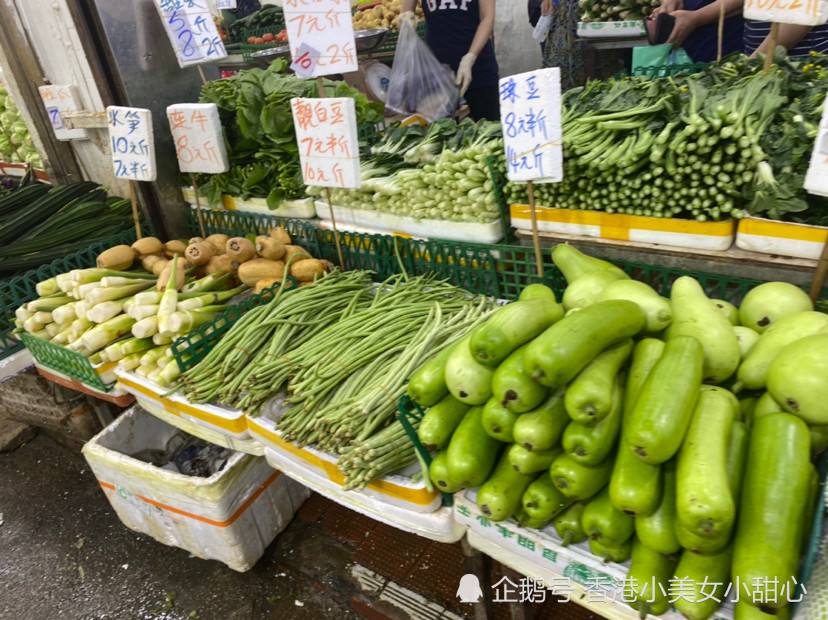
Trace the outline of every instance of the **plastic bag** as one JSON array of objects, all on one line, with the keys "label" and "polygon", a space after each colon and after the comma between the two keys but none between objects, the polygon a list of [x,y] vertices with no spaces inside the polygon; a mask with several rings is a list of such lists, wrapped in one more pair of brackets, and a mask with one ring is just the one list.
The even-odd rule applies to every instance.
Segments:
[{"label": "plastic bag", "polygon": [[453,114],[459,103],[459,91],[454,82],[453,72],[438,61],[425,42],[420,39],[413,25],[404,20],[400,25],[396,50],[390,76],[386,101],[386,108],[398,114],[418,114],[431,121]]},{"label": "plastic bag", "polygon": [[632,66],[634,70],[639,67],[647,67],[692,64],[692,60],[682,48],[675,48],[670,44],[664,44],[635,47],[633,49]]}]

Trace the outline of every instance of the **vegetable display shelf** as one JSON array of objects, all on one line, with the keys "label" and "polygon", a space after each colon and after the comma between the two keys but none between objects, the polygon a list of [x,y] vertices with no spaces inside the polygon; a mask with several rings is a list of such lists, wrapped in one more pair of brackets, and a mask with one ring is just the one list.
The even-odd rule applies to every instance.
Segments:
[{"label": "vegetable display shelf", "polygon": [[644,37],[647,35],[643,20],[627,20],[625,21],[585,22],[579,22],[577,28],[577,36],[582,38],[593,39],[623,38]]},{"label": "vegetable display shelf", "polygon": [[740,220],[736,235],[736,247],[745,250],[765,254],[802,258],[815,260],[819,259],[823,248],[828,239],[828,227],[810,225],[753,217],[748,217]]},{"label": "vegetable display shelf", "polygon": [[13,329],[14,311],[23,304],[39,297],[36,290],[37,283],[77,268],[94,267],[97,254],[109,247],[124,243],[131,243],[135,240],[134,232],[125,232],[110,238],[93,242],[85,249],[54,260],[22,274],[0,280],[0,359],[21,349],[23,345],[20,341],[10,336],[9,332]]},{"label": "vegetable display shelf", "polygon": [[[629,566],[629,559],[625,564],[607,563],[591,553],[586,542],[566,546],[551,526],[541,530],[523,528],[511,519],[495,523],[481,513],[476,504],[474,490],[455,494],[455,520],[467,528],[469,544],[502,564],[527,577],[599,615],[610,620],[637,620],[640,614],[624,603],[623,582]],[[726,604],[712,616],[710,620],[729,620],[733,618],[732,605]],[[660,616],[647,615],[648,620],[680,620],[684,618],[680,613],[672,611]]]},{"label": "vegetable display shelf", "polygon": [[[654,217],[607,213],[599,211],[562,209],[541,207],[537,209],[538,231],[653,244],[699,250],[723,251],[732,247],[736,232],[736,222],[732,220],[713,222],[701,222],[687,219]],[[529,205],[513,204],[510,209],[512,225],[519,230],[531,231],[531,209]]]},{"label": "vegetable display shelf", "polygon": [[[275,209],[271,209],[264,198],[253,198],[243,199],[239,197],[224,195],[222,199],[222,206],[226,210],[255,213],[280,217],[302,219],[309,219],[315,217],[315,210],[311,199],[301,199],[284,201]],[[193,189],[189,187],[181,187],[183,198],[192,206],[195,206],[195,194]],[[206,197],[202,197],[202,208],[209,207]]]}]

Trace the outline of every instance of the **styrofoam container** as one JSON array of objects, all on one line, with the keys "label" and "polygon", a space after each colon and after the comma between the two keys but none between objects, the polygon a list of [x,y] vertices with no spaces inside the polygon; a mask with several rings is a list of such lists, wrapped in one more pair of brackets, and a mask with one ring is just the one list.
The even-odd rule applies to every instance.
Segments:
[{"label": "styrofoam container", "polygon": [[645,37],[647,35],[643,20],[628,20],[626,21],[592,22],[579,22],[577,28],[577,36],[583,38],[599,39],[614,38]]},{"label": "styrofoam container", "polygon": [[818,260],[825,244],[828,240],[828,227],[815,226],[788,222],[782,222],[764,218],[748,217],[740,220],[737,230],[736,246],[741,249],[766,254]]},{"label": "styrofoam container", "polygon": [[[241,211],[288,218],[308,219],[314,217],[315,211],[312,199],[308,198],[283,201],[277,209],[270,209],[265,198],[253,198],[243,199],[239,197],[224,195],[222,199],[222,205],[224,209]],[[181,187],[182,196],[191,206],[195,206],[195,193],[192,187]],[[212,208],[207,202],[207,198],[202,196],[201,204],[202,208]]]},{"label": "styrofoam container", "polygon": [[[349,226],[426,239],[430,238],[493,244],[503,239],[504,233],[502,222],[498,220],[489,223],[457,222],[445,220],[424,219],[420,220],[412,217],[402,216],[371,210],[356,209],[333,205],[336,224],[347,229]],[[330,210],[327,202],[318,200],[315,204],[317,217],[324,221],[331,221]]]},{"label": "styrofoam container", "polygon": [[[664,218],[606,213],[601,211],[564,209],[536,207],[538,232],[546,232],[661,245],[702,250],[725,251],[733,244],[736,226],[735,221],[704,222],[675,218]],[[515,204],[510,207],[512,225],[519,230],[531,231],[531,209],[529,205]]]},{"label": "styrofoam container", "polygon": [[168,390],[152,382],[133,373],[117,370],[118,385],[121,389],[132,394],[142,402],[176,415],[190,420],[197,424],[233,439],[243,440],[250,438],[247,428],[247,424],[243,411],[210,404],[193,404],[180,394],[167,395]]},{"label": "styrofoam container", "polygon": [[[475,489],[455,494],[454,512],[456,521],[466,527],[469,544],[503,564],[553,590],[558,595],[567,597],[604,618],[612,620],[639,620],[639,613],[624,603],[623,583],[629,568],[629,561],[623,564],[607,563],[592,554],[586,542],[565,547],[552,526],[539,530],[524,528],[512,519],[494,523],[477,508]],[[711,620],[732,620],[732,605],[726,603],[712,616]],[[671,611],[661,616],[647,615],[648,620],[683,620],[679,612]]]},{"label": "styrofoam container", "polygon": [[285,528],[308,495],[308,490],[271,468],[263,458],[234,453],[222,470],[207,478],[191,477],[157,467],[128,456],[147,449],[163,449],[176,429],[135,406],[127,411],[83,447],[83,454],[121,521],[129,528],[148,535],[162,543],[184,549],[200,558],[217,560],[238,571],[245,571],[253,566],[278,533]]}]

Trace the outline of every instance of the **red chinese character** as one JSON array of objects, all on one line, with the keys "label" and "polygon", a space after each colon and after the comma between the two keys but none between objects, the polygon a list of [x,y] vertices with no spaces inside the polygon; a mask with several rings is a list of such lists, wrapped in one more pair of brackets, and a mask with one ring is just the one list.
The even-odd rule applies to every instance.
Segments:
[{"label": "red chinese character", "polygon": [[297,99],[294,103],[294,114],[297,125],[303,130],[306,130],[310,127],[315,127],[313,109],[309,102],[306,100]]},{"label": "red chinese character", "polygon": [[169,114],[169,119],[172,131],[180,128],[187,129],[186,118],[184,112],[180,111],[170,111]]},{"label": "red chinese character", "polygon": [[206,115],[202,112],[197,110],[193,110],[191,116],[191,125],[199,125],[201,130],[204,131],[206,130],[206,125],[207,119]]}]

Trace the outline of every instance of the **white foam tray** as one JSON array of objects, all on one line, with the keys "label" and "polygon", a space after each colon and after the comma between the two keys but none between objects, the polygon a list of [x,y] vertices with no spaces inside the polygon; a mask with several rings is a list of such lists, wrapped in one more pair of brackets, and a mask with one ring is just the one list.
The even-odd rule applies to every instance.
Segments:
[{"label": "white foam tray", "polygon": [[643,20],[628,20],[624,21],[594,22],[578,22],[577,34],[580,38],[599,39],[609,39],[635,37],[645,37],[647,34],[643,24]]}]

